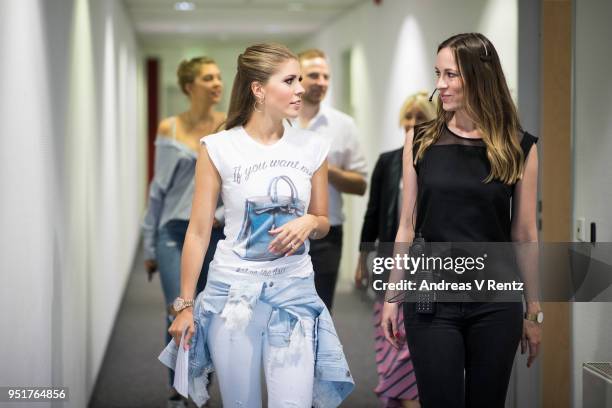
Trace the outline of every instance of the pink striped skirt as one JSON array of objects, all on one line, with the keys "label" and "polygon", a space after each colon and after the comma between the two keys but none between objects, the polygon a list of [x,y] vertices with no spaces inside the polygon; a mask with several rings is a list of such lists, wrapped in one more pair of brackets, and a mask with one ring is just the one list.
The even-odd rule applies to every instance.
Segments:
[{"label": "pink striped skirt", "polygon": [[374,390],[386,408],[401,407],[401,400],[414,400],[418,399],[418,390],[413,365],[405,338],[405,332],[402,306],[400,306],[399,311],[398,327],[403,341],[399,350],[394,349],[389,342],[385,339],[381,324],[381,320],[383,301],[376,301],[374,304],[374,318],[376,361],[379,380],[377,386]]}]

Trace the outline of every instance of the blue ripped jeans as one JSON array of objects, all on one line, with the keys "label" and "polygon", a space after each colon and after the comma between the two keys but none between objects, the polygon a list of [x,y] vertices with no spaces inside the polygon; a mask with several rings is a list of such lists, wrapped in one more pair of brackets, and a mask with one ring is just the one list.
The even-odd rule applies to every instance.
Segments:
[{"label": "blue ripped jeans", "polygon": [[220,315],[214,315],[211,320],[208,335],[208,344],[216,371],[224,407],[262,408],[261,386],[261,368],[263,367],[268,398],[268,408],[312,408],[315,361],[313,332],[314,319],[305,319],[301,322],[304,328],[304,338],[298,351],[287,358],[287,347],[274,347],[270,338],[276,333],[270,332],[268,324],[274,308],[265,302],[258,302],[254,307],[252,317],[245,330],[238,331],[229,329]]},{"label": "blue ripped jeans", "polygon": [[[188,225],[188,221],[184,220],[173,220],[166,223],[158,232],[156,244],[156,253],[162,289],[167,307],[169,308],[175,298],[180,295],[180,264],[183,245]],[[202,291],[205,287],[210,263],[213,259],[218,240],[224,239],[223,228],[212,228],[209,247],[205,257],[200,275],[197,284],[196,295]],[[174,318],[170,313],[166,313],[166,331],[165,340],[166,344],[172,339],[167,330],[170,326]],[[173,371],[169,369],[170,381],[171,385],[173,382]]]},{"label": "blue ripped jeans", "polygon": [[[259,387],[259,374],[251,374],[265,364],[267,387],[277,390],[284,389],[294,390],[293,397],[284,391],[274,394],[269,393],[269,406],[312,406],[316,408],[337,408],[354,388],[354,382],[328,310],[316,293],[313,276],[302,278],[271,278],[238,274],[229,283],[217,280],[214,268],[204,291],[197,297],[194,309],[195,332],[187,352],[173,341],[168,344],[158,358],[165,366],[178,370],[180,377],[187,377],[188,389],[177,390],[184,396],[188,394],[200,408],[208,399],[208,373],[217,369],[224,403],[230,402],[230,406],[240,406],[237,402],[254,401],[257,405],[257,394],[252,394],[243,387]],[[236,363],[235,359],[246,353],[255,358],[244,358]],[[311,346],[314,352],[314,367],[310,361]],[[295,395],[305,395],[300,401],[296,401]],[[184,362],[185,353],[188,354],[188,363]],[[249,352],[245,347],[250,347],[253,351]],[[238,391],[240,401],[235,398]],[[244,407],[252,407],[245,403]],[[229,380],[228,388],[224,389]]]}]

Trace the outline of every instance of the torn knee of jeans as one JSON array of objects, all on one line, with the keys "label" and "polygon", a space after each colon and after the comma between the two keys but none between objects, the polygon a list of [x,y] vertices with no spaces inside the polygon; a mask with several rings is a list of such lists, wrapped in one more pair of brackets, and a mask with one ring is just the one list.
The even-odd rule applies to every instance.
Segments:
[{"label": "torn knee of jeans", "polygon": [[249,283],[242,282],[237,284],[233,284],[230,289],[226,303],[220,315],[224,320],[226,327],[231,330],[244,331],[251,319],[253,313],[253,309],[261,292],[262,287],[260,283]]},{"label": "torn knee of jeans", "polygon": [[240,408],[244,407],[244,405],[242,401],[235,401],[235,402],[234,406],[238,408]]},{"label": "torn knee of jeans", "polygon": [[166,247],[175,247],[177,246],[177,242],[175,241],[166,241],[165,244]]},{"label": "torn knee of jeans", "polygon": [[271,367],[275,365],[297,365],[302,358],[305,350],[308,344],[308,340],[311,336],[306,336],[303,319],[302,321],[301,319],[296,321],[289,335],[288,345],[272,346],[273,352],[271,360]]},{"label": "torn knee of jeans", "polygon": [[224,323],[229,330],[234,331],[244,331],[244,330],[250,321],[253,313],[253,306],[249,303],[241,299],[228,299],[224,308],[220,316],[224,319]]}]

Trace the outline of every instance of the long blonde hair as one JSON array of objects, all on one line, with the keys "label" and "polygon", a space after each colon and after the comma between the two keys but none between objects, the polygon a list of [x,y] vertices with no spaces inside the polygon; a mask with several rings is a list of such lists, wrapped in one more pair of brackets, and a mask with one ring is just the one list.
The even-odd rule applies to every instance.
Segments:
[{"label": "long blonde hair", "polygon": [[[450,37],[438,46],[438,52],[444,48],[450,48],[457,63],[463,84],[465,103],[465,111],[482,133],[491,170],[484,182],[489,182],[496,179],[508,185],[516,183],[522,176],[525,158],[521,148],[519,138],[522,131],[516,108],[510,94],[498,55],[492,43],[481,33],[465,33]],[[418,146],[415,158],[415,163],[422,158],[427,148],[436,142],[455,113],[444,110],[439,100],[436,118],[425,126],[418,140]]]},{"label": "long blonde hair", "polygon": [[269,79],[279,68],[281,64],[290,59],[298,59],[296,55],[285,46],[280,44],[270,43],[262,43],[253,45],[245,49],[243,53],[239,55],[237,62],[237,70],[232,89],[228,112],[228,116],[225,127],[227,129],[246,124],[253,112],[256,100],[251,88],[252,82],[259,82],[264,85]]}]

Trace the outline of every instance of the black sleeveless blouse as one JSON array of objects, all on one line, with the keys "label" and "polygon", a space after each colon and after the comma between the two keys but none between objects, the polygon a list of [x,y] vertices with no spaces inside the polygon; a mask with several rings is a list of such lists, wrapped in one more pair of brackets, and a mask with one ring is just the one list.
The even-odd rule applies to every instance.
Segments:
[{"label": "black sleeveless blouse", "polygon": [[[505,184],[497,180],[484,183],[490,172],[490,165],[486,155],[486,146],[482,140],[466,138],[454,133],[446,126],[438,141],[429,147],[415,166],[418,186],[417,213],[415,228],[428,242],[511,242],[511,203],[515,186]],[[537,142],[537,138],[526,132],[522,134],[521,145],[525,158],[533,144]],[[415,134],[413,144],[413,161],[423,132],[423,127],[415,127]]]}]

